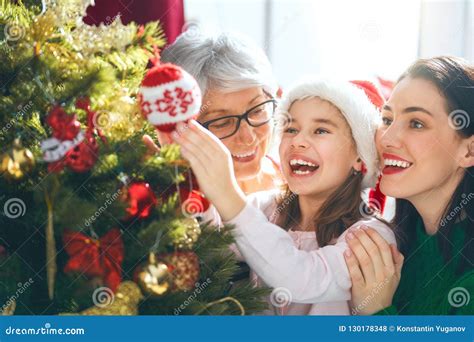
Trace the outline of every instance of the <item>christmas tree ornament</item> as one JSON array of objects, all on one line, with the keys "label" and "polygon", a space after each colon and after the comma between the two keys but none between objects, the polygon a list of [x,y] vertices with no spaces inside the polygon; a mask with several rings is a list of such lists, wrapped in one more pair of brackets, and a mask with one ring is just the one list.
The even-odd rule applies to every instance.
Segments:
[{"label": "christmas tree ornament", "polygon": [[169,291],[172,286],[172,281],[171,270],[167,264],[157,259],[155,253],[151,252],[148,257],[147,261],[137,268],[134,278],[135,281],[146,295],[153,297],[160,297]]},{"label": "christmas tree ornament", "polygon": [[65,165],[75,172],[81,173],[89,171],[95,164],[97,160],[98,156],[98,145],[96,139],[90,134],[86,134],[85,139],[78,145],[72,148],[67,154],[65,160]]},{"label": "christmas tree ornament", "polygon": [[136,218],[146,219],[150,216],[151,212],[157,204],[157,199],[155,194],[148,183],[144,182],[134,182],[123,187],[122,192],[122,197],[124,201],[129,204],[126,210],[128,214],[125,220]]},{"label": "christmas tree ornament", "polygon": [[173,220],[170,225],[171,226],[167,233],[175,248],[180,250],[184,249],[188,250],[192,249],[194,245],[198,240],[200,236],[201,232],[199,223],[196,219],[192,217],[186,218]]},{"label": "christmas tree ornament", "polygon": [[157,56],[157,63],[146,74],[142,82],[138,95],[140,105],[143,116],[156,128],[161,131],[169,133],[173,131],[178,122],[184,122],[197,117],[201,106],[201,92],[196,81],[191,75],[181,68],[175,65],[168,63],[163,64],[158,62]]},{"label": "christmas tree ornament", "polygon": [[93,239],[80,232],[74,232],[66,230],[63,234],[63,242],[64,248],[70,257],[64,268],[64,273],[78,272],[89,277],[101,277],[105,285],[114,292],[122,280],[122,264],[124,256],[124,249],[120,229],[114,228],[107,232],[104,236],[99,239]]},{"label": "christmas tree ornament", "polygon": [[6,152],[2,157],[0,168],[0,173],[2,173],[6,179],[13,180],[17,180],[21,179],[34,168],[35,163],[35,159],[33,154],[30,150],[23,147],[19,139],[16,138],[10,151]]},{"label": "christmas tree ornament", "polygon": [[188,291],[194,288],[199,279],[200,273],[199,258],[195,253],[190,251],[184,252],[181,251],[163,255],[162,258],[172,270],[171,274],[173,279],[173,285],[171,289],[173,292],[180,291]]},{"label": "christmas tree ornament", "polygon": [[66,140],[72,140],[77,137],[77,136],[81,130],[80,122],[77,119],[76,114],[67,114],[63,107],[59,106],[54,106],[47,118],[46,121],[51,128],[53,133],[53,137],[61,141]]},{"label": "christmas tree ornament", "polygon": [[[138,285],[131,281],[124,281],[119,285],[115,294],[106,293],[107,296],[110,296],[108,300],[111,303],[97,305],[87,309],[79,313],[81,315],[92,315],[103,316],[108,315],[119,316],[127,316],[138,315],[138,304],[143,298],[143,296]],[[99,292],[94,292],[96,296],[102,294]]]},{"label": "christmas tree ornament", "polygon": [[180,196],[181,206],[181,210],[182,214],[186,217],[193,217],[198,216],[208,210],[210,203],[205,197],[205,195],[198,190],[191,190],[184,188],[180,188],[179,192]]},{"label": "christmas tree ornament", "polygon": [[9,316],[14,315],[14,314],[16,307],[16,300],[12,299],[10,299],[2,308],[2,310],[0,310],[0,315],[5,316]]},{"label": "christmas tree ornament", "polygon": [[182,214],[186,217],[193,217],[203,213],[208,210],[210,206],[210,202],[206,198],[204,194],[200,191],[198,182],[195,176],[191,170],[186,174],[186,178],[183,183],[179,185],[179,191],[181,207]]},{"label": "christmas tree ornament", "polygon": [[98,157],[98,145],[94,136],[96,129],[93,124],[93,117],[94,113],[88,109],[87,105],[84,101],[78,100],[78,107],[82,105],[87,112],[88,126],[85,133],[81,130],[80,123],[77,119],[75,114],[69,115],[61,106],[55,106],[48,116],[46,121],[52,129],[53,137],[45,140],[41,144],[41,148],[43,152],[43,159],[49,163],[48,168],[49,172],[59,172],[65,167],[69,167],[72,171],[81,173],[89,171],[95,164]]},{"label": "christmas tree ornament", "polygon": [[179,207],[177,210],[177,215],[181,215],[187,217],[195,217],[207,211],[210,206],[210,202],[206,198],[204,194],[199,190],[199,186],[195,177],[191,171],[190,171],[185,174],[185,180],[177,184],[176,187],[169,187],[163,194],[164,201],[168,201],[169,198],[178,192]]}]

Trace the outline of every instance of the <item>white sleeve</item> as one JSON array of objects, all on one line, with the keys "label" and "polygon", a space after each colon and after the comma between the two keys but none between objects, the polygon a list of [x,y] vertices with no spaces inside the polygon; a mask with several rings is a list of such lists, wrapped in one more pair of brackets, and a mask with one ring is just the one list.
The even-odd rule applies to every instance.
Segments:
[{"label": "white sleeve", "polygon": [[[273,211],[276,206],[275,199],[279,192],[280,191],[274,190],[268,191],[263,191],[250,194],[246,197],[246,203],[251,206],[263,213],[267,213],[269,216],[273,214]],[[219,227],[223,227],[224,223],[221,218],[216,208],[211,204],[207,211],[205,211],[201,216],[202,222],[208,223],[215,226]],[[230,250],[234,253],[239,261],[245,261],[245,259],[240,252],[235,243],[234,243],[229,246]]]},{"label": "white sleeve", "polygon": [[[308,303],[349,300],[351,296],[351,283],[349,274],[343,254],[348,247],[345,238],[346,232],[339,237],[334,245],[329,245],[313,251],[304,251],[297,249],[290,235],[280,227],[270,223],[263,213],[248,204],[236,217],[228,222],[236,225],[235,234],[237,245],[248,264],[267,285],[273,287],[284,287],[291,293],[293,302]],[[351,227],[357,227],[364,224],[376,229],[389,243],[395,243],[395,238],[393,232],[388,226],[377,220],[373,219],[365,221],[359,221]]]}]

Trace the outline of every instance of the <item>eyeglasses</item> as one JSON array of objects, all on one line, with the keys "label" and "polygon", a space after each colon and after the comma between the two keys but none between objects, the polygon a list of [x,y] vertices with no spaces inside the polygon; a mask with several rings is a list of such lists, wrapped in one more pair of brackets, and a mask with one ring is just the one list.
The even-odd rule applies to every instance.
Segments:
[{"label": "eyeglasses", "polygon": [[269,122],[274,114],[276,107],[276,99],[270,99],[253,107],[241,115],[234,115],[226,116],[204,122],[200,124],[220,139],[225,139],[235,134],[240,127],[241,121],[244,120],[252,127],[259,127]]}]

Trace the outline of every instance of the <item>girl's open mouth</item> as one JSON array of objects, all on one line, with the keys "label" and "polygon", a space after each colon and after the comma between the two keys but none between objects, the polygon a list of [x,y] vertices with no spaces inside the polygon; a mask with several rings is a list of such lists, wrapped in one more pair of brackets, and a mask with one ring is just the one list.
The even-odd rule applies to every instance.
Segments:
[{"label": "girl's open mouth", "polygon": [[307,160],[299,159],[291,159],[289,162],[290,167],[292,176],[308,176],[312,175],[318,170],[319,166],[319,165],[316,164]]},{"label": "girl's open mouth", "polygon": [[384,153],[384,167],[382,171],[383,174],[386,175],[394,174],[402,172],[406,170],[414,164],[401,158],[396,156],[390,155],[385,155]]}]

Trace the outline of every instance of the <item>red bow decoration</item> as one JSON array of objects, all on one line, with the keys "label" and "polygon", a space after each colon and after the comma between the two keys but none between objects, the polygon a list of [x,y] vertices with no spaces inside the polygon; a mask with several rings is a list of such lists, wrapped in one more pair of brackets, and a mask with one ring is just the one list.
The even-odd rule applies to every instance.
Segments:
[{"label": "red bow decoration", "polygon": [[65,231],[63,235],[63,241],[66,251],[70,257],[64,269],[64,273],[75,272],[79,272],[84,274],[89,277],[94,277],[98,276],[102,278],[106,286],[115,292],[122,279],[122,270],[121,266],[124,258],[124,247],[120,230],[115,227],[98,240],[93,239],[80,232]]}]

